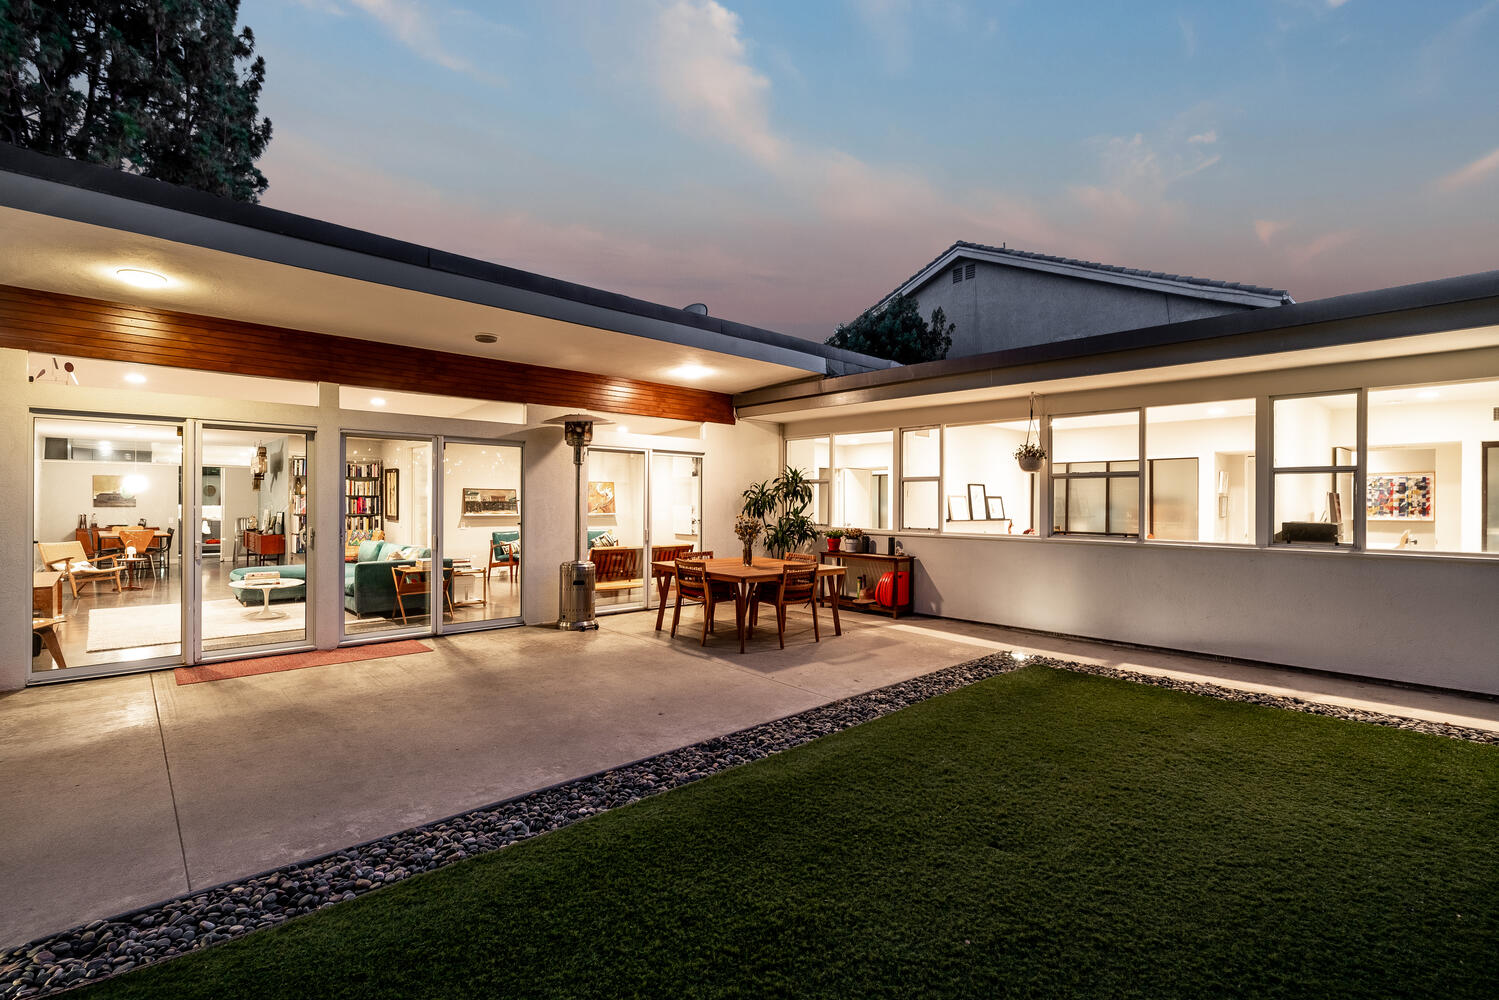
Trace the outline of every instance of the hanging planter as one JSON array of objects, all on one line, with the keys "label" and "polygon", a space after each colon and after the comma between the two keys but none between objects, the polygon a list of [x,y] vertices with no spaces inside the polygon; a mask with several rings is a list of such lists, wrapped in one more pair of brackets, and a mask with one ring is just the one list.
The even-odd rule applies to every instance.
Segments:
[{"label": "hanging planter", "polygon": [[1031,439],[1035,421],[1034,406],[1035,395],[1031,393],[1030,402],[1030,415],[1028,419],[1026,441],[1014,452],[1014,456],[1018,463],[1021,470],[1028,473],[1034,473],[1040,469],[1047,456],[1045,451],[1038,442]]}]

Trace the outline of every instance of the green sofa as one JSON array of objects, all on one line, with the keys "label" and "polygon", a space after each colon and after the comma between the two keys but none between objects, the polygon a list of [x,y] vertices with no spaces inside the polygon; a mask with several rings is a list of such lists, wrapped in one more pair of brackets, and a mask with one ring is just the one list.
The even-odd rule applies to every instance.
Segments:
[{"label": "green sofa", "polygon": [[[346,609],[360,616],[389,615],[395,610],[395,592],[392,567],[415,564],[413,559],[401,559],[396,557],[402,546],[389,542],[374,540],[360,543],[357,561],[344,563],[344,602]],[[242,566],[231,570],[230,580],[239,580],[250,572],[275,570],[284,578],[306,579],[307,566],[303,565]],[[301,586],[272,590],[269,599],[274,602],[303,601],[307,598],[305,583]],[[259,606],[263,599],[261,591],[245,589],[234,592],[241,604]],[[426,613],[425,594],[405,596],[404,601],[408,613]],[[420,548],[418,558],[430,558],[430,549]],[[444,567],[451,569],[452,559],[444,560]]]}]

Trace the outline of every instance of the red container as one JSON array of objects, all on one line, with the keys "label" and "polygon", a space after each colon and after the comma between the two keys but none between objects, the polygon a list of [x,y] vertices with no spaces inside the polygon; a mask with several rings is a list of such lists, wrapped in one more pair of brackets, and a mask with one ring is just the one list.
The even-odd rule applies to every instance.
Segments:
[{"label": "red container", "polygon": [[909,572],[898,572],[890,571],[882,575],[875,588],[875,597],[878,604],[888,608],[903,607],[909,604]]}]

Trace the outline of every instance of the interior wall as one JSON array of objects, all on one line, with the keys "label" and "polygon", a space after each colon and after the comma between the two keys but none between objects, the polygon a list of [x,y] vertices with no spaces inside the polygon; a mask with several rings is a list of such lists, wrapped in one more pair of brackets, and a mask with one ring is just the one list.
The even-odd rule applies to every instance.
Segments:
[{"label": "interior wall", "polygon": [[[968,483],[984,484],[986,493],[1002,497],[1007,517],[1013,521],[1013,531],[1003,522],[976,520],[969,522],[947,522],[948,531],[997,534],[1021,534],[1034,527],[1031,510],[1033,474],[1022,471],[1013,456],[1014,451],[1027,439],[1024,430],[983,425],[948,427],[944,448],[945,494],[966,496]],[[945,495],[940,499],[944,520],[947,514]]]},{"label": "interior wall", "polygon": [[[1196,458],[1198,463],[1198,540],[1217,541],[1253,542],[1248,522],[1243,477],[1243,457],[1255,451],[1255,420],[1253,416],[1174,421],[1151,421],[1147,412],[1146,446],[1148,459]],[[1220,518],[1218,500],[1218,473],[1222,469],[1230,481],[1228,515]]]},{"label": "interior wall", "polygon": [[645,469],[644,454],[636,452],[616,452],[589,448],[586,459],[585,496],[588,482],[613,482],[615,494],[615,512],[611,514],[587,514],[585,527],[589,530],[611,529],[621,546],[636,547],[644,544],[645,532]]},{"label": "interior wall", "polygon": [[[40,462],[40,481],[36,531],[38,540],[51,541],[73,540],[79,513],[90,514],[101,527],[110,523],[136,524],[143,517],[149,525],[165,528],[177,525],[179,505],[178,490],[179,466],[174,464],[45,460]],[[92,507],[92,479],[94,475],[117,476],[141,476],[147,485],[138,491],[134,507]]]},{"label": "interior wall", "polygon": [[651,488],[651,540],[653,546],[687,544],[697,547],[700,535],[702,512],[701,501],[702,477],[693,473],[694,463],[701,464],[701,460],[685,455],[674,455],[657,452],[652,457]]}]

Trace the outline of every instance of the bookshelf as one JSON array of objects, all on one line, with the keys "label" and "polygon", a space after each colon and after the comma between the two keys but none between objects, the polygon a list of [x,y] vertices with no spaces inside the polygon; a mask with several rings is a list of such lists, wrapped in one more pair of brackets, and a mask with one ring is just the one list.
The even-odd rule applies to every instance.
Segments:
[{"label": "bookshelf", "polygon": [[296,554],[305,554],[308,535],[307,514],[307,460],[305,456],[292,456],[290,460],[290,492],[288,509],[291,515],[290,535],[292,536],[292,551]]},{"label": "bookshelf", "polygon": [[376,531],[383,529],[383,516],[381,502],[382,461],[346,463],[345,488],[345,524],[346,542],[355,543],[372,539]]}]

